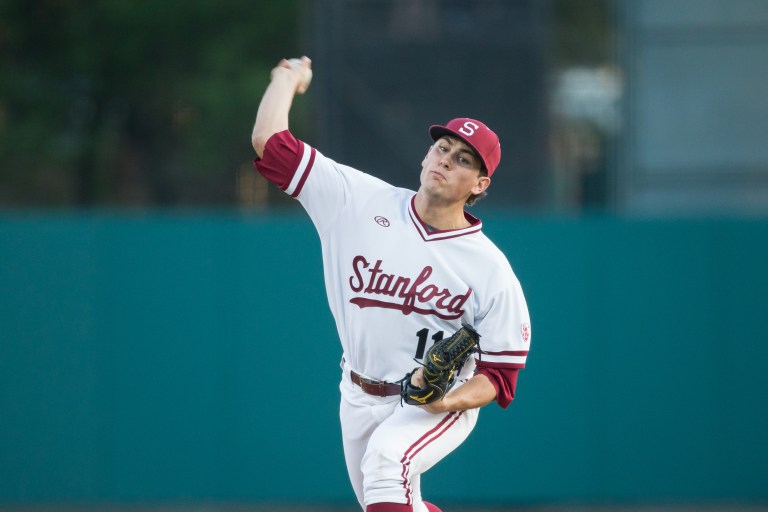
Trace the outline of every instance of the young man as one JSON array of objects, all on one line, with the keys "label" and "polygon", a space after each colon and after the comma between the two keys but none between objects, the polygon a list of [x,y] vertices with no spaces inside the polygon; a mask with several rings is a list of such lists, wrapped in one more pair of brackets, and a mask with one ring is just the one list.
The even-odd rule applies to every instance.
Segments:
[{"label": "young man", "polygon": [[[506,258],[481,231],[482,223],[463,208],[485,193],[501,158],[498,138],[485,124],[469,118],[455,119],[443,126],[433,125],[429,131],[433,141],[422,162],[418,192],[396,187],[332,160],[296,138],[288,131],[288,114],[295,94],[305,92],[310,61],[305,57],[297,65],[284,60],[275,67],[259,107],[252,135],[257,171],[300,202],[310,216],[321,239],[327,296],[343,349],[340,416],[347,469],[358,500],[366,512],[434,512],[440,509],[422,500],[419,476],[459,446],[474,428],[480,408],[494,400],[505,409],[513,399],[519,369],[525,366],[531,334],[528,311],[522,290]],[[465,321],[481,333],[480,350],[464,367],[454,388],[440,400],[424,406],[401,405],[399,380],[415,366],[429,344],[457,331]],[[415,385],[422,383],[420,370],[411,379]]]}]

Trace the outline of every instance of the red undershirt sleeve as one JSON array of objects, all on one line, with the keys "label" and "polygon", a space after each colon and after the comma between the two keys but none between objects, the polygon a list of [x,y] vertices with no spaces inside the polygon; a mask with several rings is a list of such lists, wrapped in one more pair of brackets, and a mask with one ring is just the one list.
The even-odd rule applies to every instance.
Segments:
[{"label": "red undershirt sleeve", "polygon": [[515,368],[497,368],[478,365],[476,373],[485,375],[493,385],[496,390],[496,401],[502,409],[506,409],[513,400],[514,396],[519,369]]},{"label": "red undershirt sleeve", "polygon": [[287,188],[291,181],[301,159],[303,149],[302,144],[287,130],[273,134],[268,140],[263,153],[263,157],[254,159],[254,166],[260,174],[283,190]]}]

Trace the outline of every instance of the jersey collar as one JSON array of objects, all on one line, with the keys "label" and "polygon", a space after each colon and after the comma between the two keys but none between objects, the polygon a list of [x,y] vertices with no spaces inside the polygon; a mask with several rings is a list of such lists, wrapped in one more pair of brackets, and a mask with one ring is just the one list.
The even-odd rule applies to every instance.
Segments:
[{"label": "jersey collar", "polygon": [[408,204],[408,213],[413,224],[424,241],[428,242],[453,238],[475,233],[482,229],[482,221],[464,210],[464,216],[470,223],[469,227],[453,230],[444,230],[430,231],[425,224],[416,211],[415,204],[415,193]]}]

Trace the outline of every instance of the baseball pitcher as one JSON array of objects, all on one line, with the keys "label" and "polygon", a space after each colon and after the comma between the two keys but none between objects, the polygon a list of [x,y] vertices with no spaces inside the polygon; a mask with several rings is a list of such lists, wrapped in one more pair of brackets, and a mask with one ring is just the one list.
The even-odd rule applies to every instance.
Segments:
[{"label": "baseball pitcher", "polygon": [[519,369],[525,366],[531,335],[529,314],[521,286],[504,254],[483,234],[481,221],[464,209],[486,193],[502,153],[497,135],[478,119],[461,118],[430,126],[416,192],[395,186],[331,159],[289,132],[289,113],[294,96],[306,91],[312,78],[311,61],[306,57],[278,62],[260,104],[252,134],[256,170],[286,193],[297,199],[308,213],[320,237],[327,297],[341,343],[340,421],[348,473],[358,501],[365,512],[433,512],[441,510],[422,499],[420,476],[462,443],[472,431],[482,407],[494,401],[504,409],[513,401]]}]

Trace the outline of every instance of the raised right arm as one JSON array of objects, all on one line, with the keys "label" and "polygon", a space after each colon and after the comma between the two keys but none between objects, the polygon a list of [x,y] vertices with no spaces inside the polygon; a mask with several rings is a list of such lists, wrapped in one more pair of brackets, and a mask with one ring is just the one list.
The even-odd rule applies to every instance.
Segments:
[{"label": "raised right arm", "polygon": [[252,144],[258,156],[262,157],[267,142],[272,135],[288,128],[289,113],[295,93],[302,94],[307,90],[306,78],[307,72],[311,67],[311,60],[306,56],[301,58],[299,66],[295,67],[286,59],[281,60],[271,73],[271,80],[261,100],[254,125],[251,138]]}]

